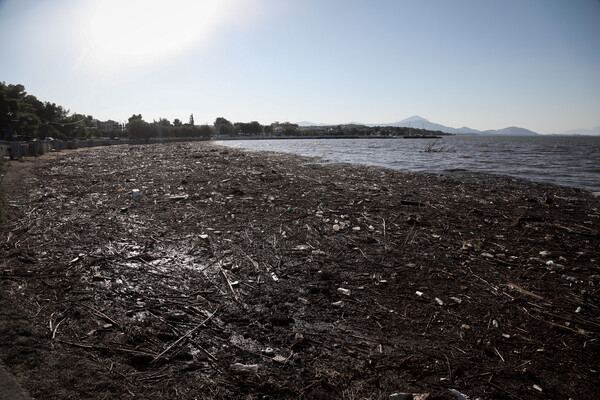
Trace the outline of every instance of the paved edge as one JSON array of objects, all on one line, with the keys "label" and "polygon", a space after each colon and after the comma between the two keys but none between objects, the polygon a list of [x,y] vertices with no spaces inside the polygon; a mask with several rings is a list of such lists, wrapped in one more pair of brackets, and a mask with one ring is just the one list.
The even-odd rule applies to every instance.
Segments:
[{"label": "paved edge", "polygon": [[0,358],[0,400],[30,400],[31,398],[28,393],[24,390],[16,379],[11,373],[7,371],[6,366]]}]

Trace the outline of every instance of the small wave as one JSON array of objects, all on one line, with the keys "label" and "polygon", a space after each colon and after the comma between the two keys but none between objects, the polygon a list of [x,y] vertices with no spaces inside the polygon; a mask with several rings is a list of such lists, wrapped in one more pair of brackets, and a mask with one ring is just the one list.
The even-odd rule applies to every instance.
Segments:
[{"label": "small wave", "polygon": [[469,172],[470,170],[463,168],[451,168],[444,171],[449,172]]}]

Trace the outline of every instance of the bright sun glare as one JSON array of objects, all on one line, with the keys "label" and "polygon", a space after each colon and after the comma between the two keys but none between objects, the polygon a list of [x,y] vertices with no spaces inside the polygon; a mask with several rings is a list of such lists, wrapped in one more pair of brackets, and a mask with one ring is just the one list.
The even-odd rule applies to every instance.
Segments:
[{"label": "bright sun glare", "polygon": [[224,20],[231,9],[232,1],[214,0],[107,0],[96,2],[89,11],[89,15],[86,19],[86,54],[92,57],[94,63],[107,67],[117,67],[141,63],[154,60],[179,52],[204,39]]}]

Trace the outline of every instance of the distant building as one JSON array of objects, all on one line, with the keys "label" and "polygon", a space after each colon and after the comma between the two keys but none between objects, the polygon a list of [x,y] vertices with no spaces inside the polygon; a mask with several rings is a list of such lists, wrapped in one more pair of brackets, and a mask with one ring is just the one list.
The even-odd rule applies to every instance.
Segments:
[{"label": "distant building", "polygon": [[99,130],[108,132],[119,131],[121,130],[121,124],[115,121],[111,120],[106,120],[108,121],[98,121],[98,128]]}]

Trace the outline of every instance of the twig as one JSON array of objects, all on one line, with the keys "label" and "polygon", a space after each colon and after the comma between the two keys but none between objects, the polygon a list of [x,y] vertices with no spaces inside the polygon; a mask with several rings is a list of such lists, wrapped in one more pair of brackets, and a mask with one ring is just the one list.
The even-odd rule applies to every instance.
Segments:
[{"label": "twig", "polygon": [[216,313],[220,308],[220,304],[215,311],[203,321],[180,338],[171,345],[169,346],[152,360],[152,363],[156,361],[170,350],[177,345],[187,337],[189,336],[209,321]]},{"label": "twig", "polygon": [[104,319],[116,326],[120,326],[120,324],[119,324],[111,318],[109,317],[105,314],[100,311],[88,306],[85,307],[87,307],[93,312]]},{"label": "twig", "polygon": [[218,266],[220,271],[227,283],[232,293],[235,300],[238,301],[239,301],[238,297],[233,288],[222,267],[221,268],[222,263],[219,260]]},{"label": "twig", "polygon": [[497,348],[494,348],[494,349],[497,354],[501,359],[504,363],[505,361],[503,357]]},{"label": "twig", "polygon": [[449,378],[448,376],[449,381],[452,381],[452,372],[451,365],[449,359],[445,353],[444,356],[445,356],[448,368]]},{"label": "twig", "polygon": [[523,294],[528,295],[540,300],[543,300],[543,297],[535,294],[516,285],[512,283],[508,283],[507,286],[511,289],[517,290],[518,291]]},{"label": "twig", "polygon": [[65,319],[64,319],[60,321],[56,324],[56,325],[53,331],[52,336],[52,340],[54,340],[56,335],[57,330],[59,326]]},{"label": "twig", "polygon": [[70,342],[59,340],[59,342],[68,345],[75,347],[91,350],[96,350],[113,351],[122,352],[140,355],[149,356],[153,356],[153,354],[141,351],[121,348],[115,347],[98,346],[94,345],[88,345]]}]

